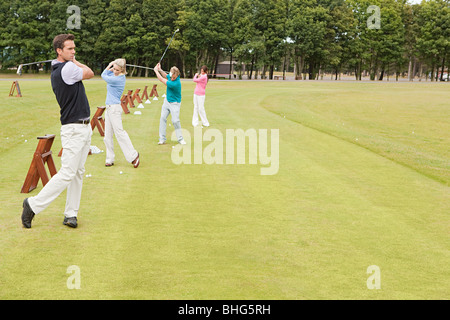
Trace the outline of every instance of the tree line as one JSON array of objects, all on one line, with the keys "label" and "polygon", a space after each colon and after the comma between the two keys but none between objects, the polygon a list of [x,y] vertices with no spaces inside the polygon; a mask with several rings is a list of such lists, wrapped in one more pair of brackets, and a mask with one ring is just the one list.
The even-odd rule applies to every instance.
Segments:
[{"label": "tree line", "polygon": [[[351,72],[359,81],[363,74],[368,74],[372,80],[381,80],[390,74],[398,77],[405,73],[411,78],[425,74],[430,76],[432,80],[444,80],[444,71],[450,67],[450,0],[424,0],[419,4],[411,4],[406,0],[158,0],[12,0],[0,2],[0,69],[5,70],[23,63],[52,59],[55,55],[51,45],[54,36],[60,33],[72,33],[76,36],[77,55],[82,62],[99,71],[115,58],[122,57],[130,64],[152,67],[158,62],[175,30],[179,29],[162,63],[166,70],[173,65],[179,66],[183,77],[192,77],[202,65],[207,65],[214,74],[220,61],[231,61],[227,73],[231,73],[233,61],[235,73],[241,76],[244,70],[250,78],[273,78],[275,71],[294,72],[296,79],[317,79],[326,72],[335,75],[335,80],[343,72]],[[143,69],[130,69],[131,75],[148,76],[150,71]],[[37,66],[29,66],[23,72],[37,72]],[[68,8],[74,5],[79,8],[79,16]],[[70,21],[79,18],[78,25]],[[48,64],[43,68],[48,70]]]}]

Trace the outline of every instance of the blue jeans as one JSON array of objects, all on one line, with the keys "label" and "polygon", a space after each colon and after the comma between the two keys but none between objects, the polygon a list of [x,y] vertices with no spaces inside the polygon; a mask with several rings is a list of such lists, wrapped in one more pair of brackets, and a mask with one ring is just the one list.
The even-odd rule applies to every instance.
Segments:
[{"label": "blue jeans", "polygon": [[174,102],[172,103],[168,102],[166,98],[165,98],[162,106],[161,113],[159,132],[159,141],[164,142],[166,141],[166,135],[167,119],[170,113],[171,114],[172,120],[173,125],[176,133],[178,142],[182,141],[183,139],[181,131],[180,117],[180,113],[181,103]]}]

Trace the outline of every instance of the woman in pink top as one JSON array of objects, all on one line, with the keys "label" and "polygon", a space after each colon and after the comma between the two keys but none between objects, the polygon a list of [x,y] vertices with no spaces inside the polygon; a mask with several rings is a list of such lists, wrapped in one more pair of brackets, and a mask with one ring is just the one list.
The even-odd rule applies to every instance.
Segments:
[{"label": "woman in pink top", "polygon": [[192,124],[194,127],[198,125],[199,122],[198,119],[199,114],[201,119],[203,126],[209,127],[209,123],[207,119],[205,110],[204,106],[205,100],[205,91],[208,80],[207,74],[208,70],[207,66],[201,66],[201,76],[197,72],[192,80],[196,83],[196,87],[194,93],[194,108]]}]

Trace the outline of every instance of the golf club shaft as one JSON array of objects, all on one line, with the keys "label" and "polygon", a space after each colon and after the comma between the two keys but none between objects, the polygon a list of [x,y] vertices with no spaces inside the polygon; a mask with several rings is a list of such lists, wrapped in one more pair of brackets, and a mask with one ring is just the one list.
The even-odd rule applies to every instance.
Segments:
[{"label": "golf club shaft", "polygon": [[[125,65],[129,67],[134,67],[146,69],[153,70],[154,72],[154,68],[146,67],[137,65],[127,64]],[[162,70],[163,72],[168,73],[167,71]]]},{"label": "golf club shaft", "polygon": [[33,62],[31,63],[21,64],[19,65],[17,70],[17,74],[22,75],[22,70],[23,66],[30,65],[38,64],[43,63],[50,62],[54,60],[46,60],[44,61]]},{"label": "golf club shaft", "polygon": [[154,70],[154,68],[152,68],[141,66],[129,64],[126,64],[126,66],[132,67],[136,67],[145,69]]},{"label": "golf club shaft", "polygon": [[36,64],[44,63],[54,61],[52,60],[47,60],[43,61],[40,61],[31,63],[21,64],[21,66],[31,65]]},{"label": "golf club shaft", "polygon": [[159,61],[160,64],[165,55],[175,35],[179,30],[178,28],[177,31],[176,29],[170,41],[163,54],[160,60]]}]

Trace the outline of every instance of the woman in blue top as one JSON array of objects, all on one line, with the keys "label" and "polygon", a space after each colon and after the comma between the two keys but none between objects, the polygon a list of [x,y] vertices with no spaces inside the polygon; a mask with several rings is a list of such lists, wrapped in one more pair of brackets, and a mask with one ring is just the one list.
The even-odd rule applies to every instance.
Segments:
[{"label": "woman in blue top", "polygon": [[136,169],[140,164],[139,153],[135,150],[127,133],[123,128],[122,121],[122,114],[123,110],[121,106],[121,97],[125,87],[126,61],[125,59],[116,59],[115,61],[111,62],[103,72],[101,76],[107,83],[106,112],[104,141],[106,148],[106,161],[105,166],[108,167],[114,165],[115,156],[114,151],[114,144],[113,137],[115,135],[125,157],[126,161],[131,162]]}]

